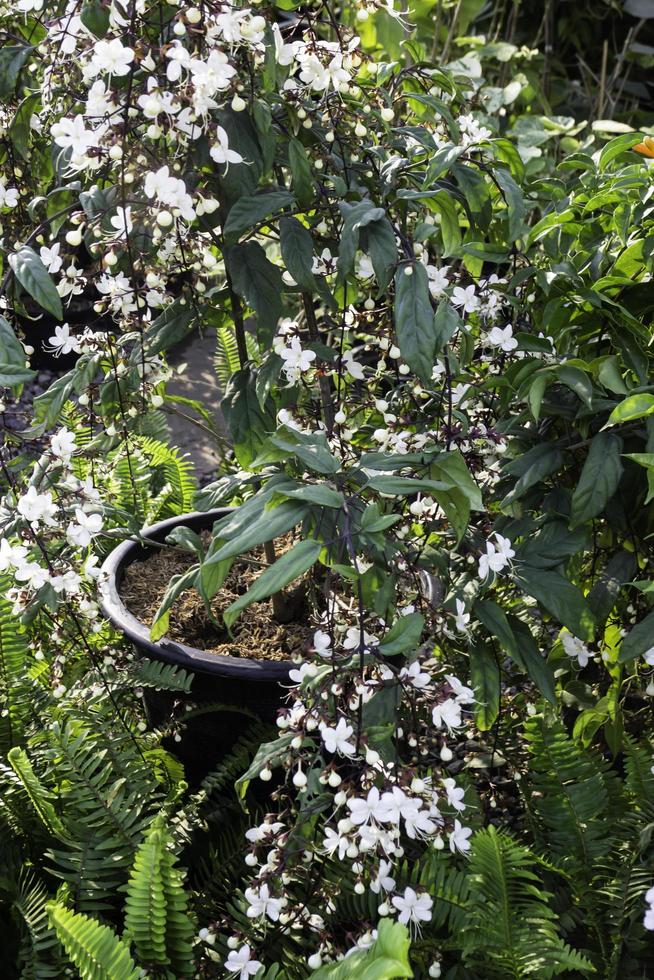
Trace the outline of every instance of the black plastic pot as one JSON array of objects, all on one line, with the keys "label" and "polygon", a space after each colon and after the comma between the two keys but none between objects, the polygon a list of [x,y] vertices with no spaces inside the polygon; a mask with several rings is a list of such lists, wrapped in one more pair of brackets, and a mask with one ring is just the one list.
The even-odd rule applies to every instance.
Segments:
[{"label": "black plastic pot", "polygon": [[[139,543],[127,541],[120,544],[107,558],[102,568],[107,582],[103,589],[101,608],[106,618],[131,641],[139,655],[178,666],[194,673],[190,695],[145,689],[144,700],[148,721],[154,727],[164,724],[170,717],[175,703],[191,703],[204,711],[191,716],[184,725],[180,742],[170,741],[167,747],[183,762],[188,780],[194,785],[228,752],[240,735],[253,725],[253,717],[273,722],[286,694],[281,684],[289,683],[289,672],[293,666],[291,661],[277,662],[221,656],[163,638],[155,642],[150,639],[148,626],[142,623],[126,608],[119,594],[119,589],[125,569],[134,562],[145,559],[152,550]],[[210,527],[230,509],[223,508],[206,512],[195,512],[157,523],[144,531],[144,536],[162,543],[174,528],[184,525],[197,533]]]}]

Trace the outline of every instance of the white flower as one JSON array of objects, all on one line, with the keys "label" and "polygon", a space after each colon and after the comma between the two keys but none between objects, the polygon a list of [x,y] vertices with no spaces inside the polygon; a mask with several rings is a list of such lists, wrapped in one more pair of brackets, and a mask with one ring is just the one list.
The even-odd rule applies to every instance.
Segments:
[{"label": "white flower", "polygon": [[654,646],[651,646],[643,655],[645,661],[648,666],[654,666]]},{"label": "white flower", "polygon": [[346,636],[342,644],[344,649],[358,649],[362,638],[365,648],[378,645],[379,640],[369,634],[364,630],[362,635],[359,627],[349,627],[346,632]]},{"label": "white flower", "polygon": [[323,842],[323,846],[325,853],[332,857],[337,852],[339,860],[343,860],[350,843],[347,837],[342,836],[331,828],[325,829],[325,836]]},{"label": "white flower", "polygon": [[120,77],[128,74],[135,55],[133,49],[123,45],[119,38],[114,38],[110,41],[95,41],[91,61],[87,71],[91,77],[104,73]]},{"label": "white flower", "polygon": [[373,893],[379,894],[381,890],[388,892],[393,890],[396,884],[395,879],[391,877],[389,873],[393,870],[391,863],[381,859],[379,867],[376,877],[370,882],[370,888]]},{"label": "white flower", "polygon": [[470,614],[465,612],[465,603],[461,600],[457,598],[456,601],[456,610],[455,627],[457,631],[463,633],[467,632],[469,621],[470,623]]},{"label": "white flower", "polygon": [[179,40],[175,40],[172,46],[166,50],[165,56],[170,60],[166,70],[167,78],[173,82],[178,81],[181,77],[183,68],[188,68],[191,60],[189,52],[184,48]]},{"label": "white flower", "polygon": [[[349,800],[347,804],[350,811],[350,818],[353,823],[357,825],[367,824],[370,820],[374,820],[378,822],[387,822],[392,809],[389,805],[388,800],[382,799],[378,787],[372,787],[369,791],[366,798],[356,798]],[[387,797],[391,794],[383,794]]]},{"label": "white flower", "polygon": [[446,289],[449,285],[449,280],[446,273],[449,271],[449,266],[443,266],[439,268],[432,265],[427,265],[426,268],[429,284],[429,290],[432,297],[437,299],[443,296]]},{"label": "white flower", "polygon": [[293,383],[298,380],[301,375],[311,369],[312,363],[316,357],[315,352],[308,350],[304,350],[301,345],[299,338],[292,337],[289,345],[281,348],[279,352],[281,357],[284,362],[283,369],[289,382]]},{"label": "white flower", "polygon": [[327,633],[321,630],[314,631],[313,642],[313,647],[316,653],[323,655],[328,651],[331,645],[331,638]]},{"label": "white flower", "polygon": [[257,889],[249,888],[245,890],[245,897],[249,905],[247,912],[248,918],[262,918],[266,916],[273,921],[277,921],[282,907],[282,901],[275,898],[270,895],[269,886],[264,883]]},{"label": "white flower", "polygon": [[262,966],[261,962],[255,959],[251,959],[251,950],[249,945],[246,944],[237,950],[230,950],[227,960],[225,962],[225,968],[229,973],[239,973],[239,980],[247,980],[247,978],[255,975]]},{"label": "white flower", "polygon": [[41,259],[49,274],[55,274],[62,268],[63,260],[59,254],[61,246],[60,243],[55,243],[50,247],[46,246],[42,246],[39,253]]},{"label": "white flower", "polygon": [[289,672],[289,679],[299,686],[307,678],[315,677],[316,669],[315,665],[308,663],[303,663],[299,669],[294,669]]},{"label": "white flower", "polygon": [[36,524],[42,521],[49,523],[53,523],[53,519],[56,512],[56,506],[54,505],[51,492],[46,492],[39,494],[35,486],[30,486],[27,491],[17,502],[17,509],[23,518],[32,524]]},{"label": "white flower", "polygon": [[323,723],[320,727],[321,736],[327,751],[333,754],[337,753],[346,756],[352,756],[356,751],[355,746],[349,740],[353,734],[353,730],[352,726],[348,725],[344,718],[340,718],[335,727],[328,727]]},{"label": "white flower", "polygon": [[462,811],[466,808],[465,803],[462,802],[465,794],[464,789],[457,787],[454,779],[449,777],[442,780],[446,791],[448,803],[457,811]]},{"label": "white flower", "polygon": [[238,153],[230,148],[227,133],[223,127],[217,125],[216,136],[217,141],[210,147],[210,155],[214,161],[220,164],[225,164],[225,171],[226,173],[230,163],[238,164],[243,162],[243,157]]},{"label": "white flower", "polygon": [[342,358],[342,362],[345,369],[354,380],[364,380],[365,376],[363,366],[360,362],[356,361],[351,351],[346,351]]},{"label": "white flower", "polygon": [[475,284],[464,287],[457,286],[453,288],[451,299],[452,304],[457,307],[463,307],[464,312],[469,313],[475,312],[479,309],[480,301],[476,293]]},{"label": "white flower", "polygon": [[100,533],[103,525],[103,519],[101,514],[87,514],[80,508],[76,508],[75,513],[76,523],[71,522],[68,526],[66,533],[67,540],[72,546],[85,547],[89,545],[94,537]]},{"label": "white flower", "polygon": [[62,148],[71,150],[71,166],[78,168],[83,167],[87,161],[88,150],[99,145],[99,140],[103,130],[94,131],[86,128],[84,117],[76,114],[73,119],[63,118],[51,126],[51,133],[56,144]]},{"label": "white flower", "polygon": [[496,533],[496,544],[488,540],[486,546],[486,554],[481,556],[479,560],[478,573],[480,578],[485,579],[491,571],[496,573],[500,572],[509,564],[515,553],[511,546],[510,540]]},{"label": "white flower", "polygon": [[431,677],[428,673],[420,671],[420,665],[418,661],[414,661],[409,667],[404,667],[400,670],[399,675],[400,680],[409,685],[419,690],[426,688],[431,682]]},{"label": "white flower", "polygon": [[219,91],[223,91],[230,87],[231,81],[237,70],[229,64],[227,56],[220,50],[214,49],[210,54],[206,62],[196,59],[190,61],[188,67],[191,74],[194,87],[203,95],[210,97],[214,95]]},{"label": "white flower", "polygon": [[7,188],[5,182],[4,178],[0,178],[0,207],[14,208],[18,205],[19,195],[17,188],[11,187]]},{"label": "white flower", "polygon": [[570,657],[577,660],[580,668],[586,667],[590,659],[592,659],[592,654],[581,640],[566,630],[563,630],[560,635],[560,639],[565,652]]},{"label": "white flower", "polygon": [[25,582],[31,589],[38,590],[49,581],[49,573],[47,569],[35,563],[26,562],[17,567],[15,574],[15,578],[19,581]]},{"label": "white flower", "polygon": [[116,215],[110,217],[110,224],[116,230],[116,238],[123,239],[133,231],[133,223],[131,217],[131,207],[118,206]]},{"label": "white flower", "polygon": [[422,802],[418,799],[411,797],[405,795],[399,806],[400,814],[405,823],[406,832],[410,839],[414,839],[418,836],[433,834],[436,828],[434,823],[430,820],[427,811],[422,809]]},{"label": "white flower", "polygon": [[69,325],[65,323],[60,326],[56,324],[54,335],[49,338],[49,345],[44,345],[46,349],[50,350],[56,356],[68,354],[72,352],[77,353],[81,352],[80,340],[71,334]]},{"label": "white flower", "polygon": [[487,335],[487,339],[490,344],[495,347],[499,347],[503,351],[507,353],[517,348],[518,342],[513,336],[512,326],[510,324],[503,328],[496,326],[491,329]]},{"label": "white flower", "polygon": [[446,674],[445,679],[454,693],[457,704],[473,703],[475,699],[474,693],[472,689],[464,685],[456,676],[452,675]]},{"label": "white flower", "polygon": [[295,56],[295,48],[293,44],[288,44],[284,43],[278,23],[272,24],[272,30],[275,47],[275,61],[281,66],[287,66],[291,64]]},{"label": "white flower", "polygon": [[450,850],[454,853],[456,849],[462,853],[467,852],[471,847],[469,839],[473,831],[469,828],[463,827],[458,819],[455,819],[454,828],[450,833],[449,838],[449,842]]},{"label": "white flower", "polygon": [[432,719],[434,724],[437,728],[446,727],[450,732],[454,729],[461,727],[462,723],[461,707],[454,699],[448,699],[434,706],[432,710]]},{"label": "white flower", "polygon": [[50,444],[51,452],[57,457],[67,462],[76,449],[75,436],[65,426],[52,436]]},{"label": "white flower", "polygon": [[25,562],[27,554],[27,548],[21,545],[11,545],[7,539],[4,538],[0,540],[0,572],[4,572],[13,567],[18,567]]},{"label": "white flower", "polygon": [[392,903],[399,912],[398,921],[405,925],[409,923],[419,924],[421,921],[427,922],[431,920],[432,915],[433,899],[425,892],[418,894],[411,888],[407,886],[403,896],[393,896]]}]

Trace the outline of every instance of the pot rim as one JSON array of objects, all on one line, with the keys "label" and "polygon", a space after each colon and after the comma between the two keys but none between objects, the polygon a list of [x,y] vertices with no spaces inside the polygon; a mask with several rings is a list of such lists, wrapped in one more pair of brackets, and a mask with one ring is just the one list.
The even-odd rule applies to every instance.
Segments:
[{"label": "pot rim", "polygon": [[[102,581],[99,591],[99,605],[104,616],[117,630],[121,632],[147,657],[179,666],[197,673],[230,678],[248,679],[254,681],[289,681],[289,672],[295,666],[292,661],[268,661],[216,654],[164,638],[157,641],[151,640],[148,627],[134,616],[124,604],[118,589],[125,568],[147,554],[148,549],[139,542],[127,539],[111,551],[101,567]],[[209,525],[235,508],[226,507],[203,511],[196,511],[161,521],[143,529],[143,536],[161,543],[175,527],[195,525],[197,530]]]}]

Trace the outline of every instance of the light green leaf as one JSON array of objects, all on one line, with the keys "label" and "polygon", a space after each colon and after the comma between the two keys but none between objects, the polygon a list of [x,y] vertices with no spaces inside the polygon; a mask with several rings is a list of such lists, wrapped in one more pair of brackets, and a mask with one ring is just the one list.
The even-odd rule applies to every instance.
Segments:
[{"label": "light green leaf", "polygon": [[415,612],[398,618],[384,638],[379,646],[379,652],[385,656],[391,656],[414,649],[419,645],[421,639],[425,621],[424,616]]},{"label": "light green leaf", "polygon": [[642,418],[654,414],[654,395],[647,393],[638,393],[630,396],[623,400],[612,412],[604,428]]},{"label": "light green leaf", "polygon": [[286,501],[277,506],[264,509],[259,517],[248,523],[235,535],[231,537],[214,550],[210,549],[205,561],[205,565],[211,565],[239,555],[244,555],[261,545],[285,534],[302,522],[307,512],[307,507],[300,502]]}]

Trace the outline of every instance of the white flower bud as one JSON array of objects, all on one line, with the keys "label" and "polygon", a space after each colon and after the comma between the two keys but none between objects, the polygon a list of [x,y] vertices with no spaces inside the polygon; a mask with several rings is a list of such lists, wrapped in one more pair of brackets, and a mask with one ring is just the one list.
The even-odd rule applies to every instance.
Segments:
[{"label": "white flower bud", "polygon": [[386,122],[392,122],[394,119],[394,112],[392,108],[388,107],[383,107],[380,113],[382,119]]},{"label": "white flower bud", "polygon": [[315,953],[308,957],[307,962],[308,967],[312,970],[317,970],[322,964],[322,959],[319,953]]},{"label": "white flower bud", "polygon": [[157,215],[156,219],[158,224],[162,227],[170,227],[173,223],[173,217],[171,213],[166,210],[161,210]]},{"label": "white flower bud", "polygon": [[270,781],[272,777],[272,771],[266,767],[260,772],[259,776],[260,780],[265,781]]}]

